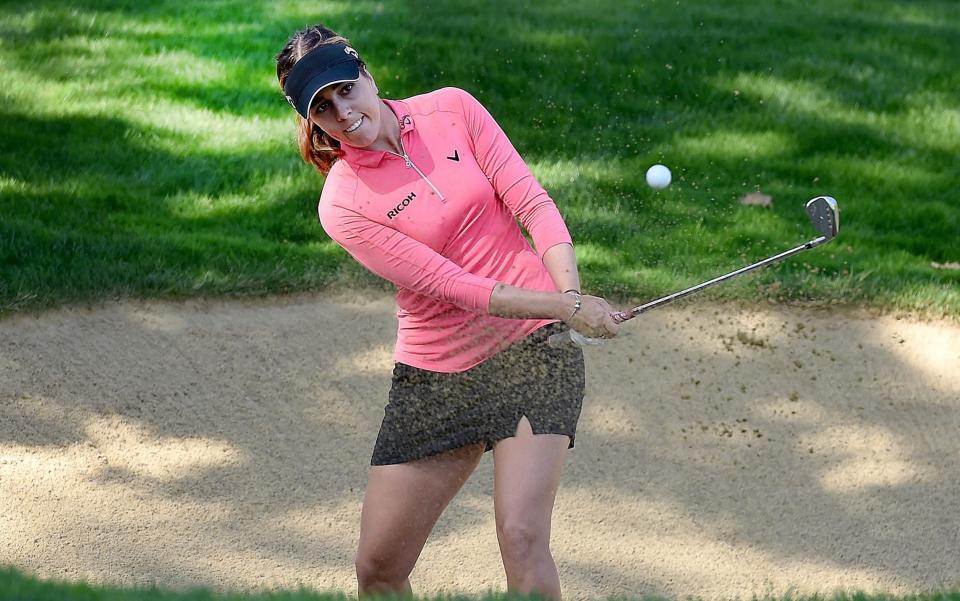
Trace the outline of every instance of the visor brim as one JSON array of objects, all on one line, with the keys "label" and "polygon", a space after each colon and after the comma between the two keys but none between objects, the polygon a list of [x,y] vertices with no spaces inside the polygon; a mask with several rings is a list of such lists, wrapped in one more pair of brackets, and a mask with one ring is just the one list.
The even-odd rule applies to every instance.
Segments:
[{"label": "visor brim", "polygon": [[323,88],[336,84],[357,81],[360,77],[361,71],[358,62],[349,61],[337,65],[313,77],[302,90],[296,104],[296,110],[303,118],[308,119],[309,110],[315,98]]}]

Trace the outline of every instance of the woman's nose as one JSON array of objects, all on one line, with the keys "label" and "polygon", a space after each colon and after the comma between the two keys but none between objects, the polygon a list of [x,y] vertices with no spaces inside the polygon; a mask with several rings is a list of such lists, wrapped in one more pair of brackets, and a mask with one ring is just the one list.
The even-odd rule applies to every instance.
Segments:
[{"label": "woman's nose", "polygon": [[345,103],[341,104],[337,103],[335,107],[337,118],[342,121],[347,119],[350,115],[351,111],[350,107]]}]

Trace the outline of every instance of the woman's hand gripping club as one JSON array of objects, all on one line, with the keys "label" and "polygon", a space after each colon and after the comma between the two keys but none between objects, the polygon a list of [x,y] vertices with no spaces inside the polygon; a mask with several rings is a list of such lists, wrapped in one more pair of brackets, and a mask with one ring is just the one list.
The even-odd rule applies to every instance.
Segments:
[{"label": "woman's hand gripping club", "polygon": [[619,330],[619,317],[622,313],[614,311],[605,299],[593,296],[570,293],[574,300],[570,316],[563,321],[571,328],[566,332],[553,335],[548,340],[548,344],[555,347],[571,343],[581,346],[602,344],[604,339],[615,337]]}]

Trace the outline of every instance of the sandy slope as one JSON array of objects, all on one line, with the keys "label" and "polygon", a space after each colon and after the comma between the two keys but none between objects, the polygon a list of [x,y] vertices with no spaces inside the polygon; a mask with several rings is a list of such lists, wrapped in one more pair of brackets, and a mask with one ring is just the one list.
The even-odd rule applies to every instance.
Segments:
[{"label": "sandy slope", "polygon": [[[639,318],[621,339],[588,352],[588,396],[556,507],[553,547],[568,598],[595,599],[614,594],[698,595],[709,599],[781,592],[829,592],[839,587],[900,592],[960,585],[960,325],[778,307],[754,309],[692,303]],[[44,578],[238,589],[305,586],[355,592],[352,563],[366,468],[388,388],[394,322],[391,298],[347,302],[329,297],[295,296],[257,301],[165,303],[122,302],[92,309],[76,308],[0,320],[0,561]],[[413,576],[416,593],[478,592],[505,588],[493,527],[490,454],[440,521]]]}]

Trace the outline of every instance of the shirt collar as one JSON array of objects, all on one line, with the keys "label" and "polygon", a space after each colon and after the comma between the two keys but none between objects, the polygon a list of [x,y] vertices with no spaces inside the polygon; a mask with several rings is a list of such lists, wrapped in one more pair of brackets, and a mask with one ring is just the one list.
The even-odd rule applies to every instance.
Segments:
[{"label": "shirt collar", "polygon": [[[340,149],[344,152],[341,158],[352,165],[365,166],[377,166],[387,154],[393,154],[380,150],[369,150],[353,147],[347,144],[342,144]],[[401,140],[403,140],[404,136],[415,129],[415,125],[407,105],[403,101],[383,99],[383,101],[390,109],[399,123]]]}]

